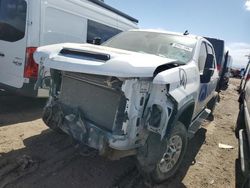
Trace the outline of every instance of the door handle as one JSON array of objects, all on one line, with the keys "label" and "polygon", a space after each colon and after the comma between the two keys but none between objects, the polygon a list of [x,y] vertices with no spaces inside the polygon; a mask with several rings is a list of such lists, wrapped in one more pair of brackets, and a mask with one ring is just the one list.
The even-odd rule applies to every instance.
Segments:
[{"label": "door handle", "polygon": [[4,53],[0,52],[0,57],[4,57],[6,55]]},{"label": "door handle", "polygon": [[23,63],[15,60],[14,59],[13,64],[14,64],[18,66],[21,66],[22,64]]},{"label": "door handle", "polygon": [[18,66],[21,66],[23,64],[21,59],[19,58],[15,58],[17,59],[14,59],[12,63]]}]

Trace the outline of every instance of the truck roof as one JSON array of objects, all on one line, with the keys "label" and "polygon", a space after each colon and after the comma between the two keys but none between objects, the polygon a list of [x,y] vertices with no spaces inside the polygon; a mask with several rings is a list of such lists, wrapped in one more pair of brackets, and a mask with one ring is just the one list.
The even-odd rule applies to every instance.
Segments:
[{"label": "truck roof", "polygon": [[108,5],[102,1],[98,0],[88,0],[88,1],[100,6],[119,15],[133,22],[137,23],[140,22],[136,19],[124,13],[119,10],[112,7]]}]

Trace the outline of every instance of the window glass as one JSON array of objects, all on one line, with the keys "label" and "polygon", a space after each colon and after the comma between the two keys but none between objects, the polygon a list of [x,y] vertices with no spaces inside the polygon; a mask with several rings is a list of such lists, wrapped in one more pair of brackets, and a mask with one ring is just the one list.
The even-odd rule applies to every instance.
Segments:
[{"label": "window glass", "polygon": [[207,50],[208,54],[213,54],[214,55],[212,48],[208,43],[207,46]]},{"label": "window glass", "polygon": [[184,64],[189,62],[189,60],[193,57],[193,53],[197,40],[193,38],[186,36],[156,32],[138,31],[127,31],[129,32],[124,32],[111,39],[105,43],[103,45],[135,52],[153,54],[162,57],[174,59],[179,61]]},{"label": "window glass", "polygon": [[91,20],[88,20],[88,24],[87,41],[88,43],[92,43],[94,39],[98,37],[102,39],[101,40],[102,43],[121,32],[121,30],[105,25]]},{"label": "window glass", "polygon": [[[44,21],[45,25],[44,23],[43,30],[43,40],[41,41],[41,45],[45,45],[68,42],[73,42],[77,43],[86,42],[87,34],[87,19],[63,10],[48,6],[48,7],[45,8]],[[68,24],[59,24],[59,23],[62,17],[63,18],[63,22]]]},{"label": "window glass", "polygon": [[25,35],[26,21],[27,5],[25,1],[23,0],[0,0],[0,40],[2,40],[10,42],[14,42],[22,39]]},{"label": "window glass", "polygon": [[200,50],[198,64],[199,62],[199,68],[200,72],[203,72],[204,68],[207,55],[207,51],[205,43],[202,43],[201,46]]},{"label": "window glass", "polygon": [[207,48],[208,54],[212,54],[214,56],[214,60],[212,66],[212,68],[215,68],[216,58],[213,50],[211,46],[212,45],[207,44]]}]

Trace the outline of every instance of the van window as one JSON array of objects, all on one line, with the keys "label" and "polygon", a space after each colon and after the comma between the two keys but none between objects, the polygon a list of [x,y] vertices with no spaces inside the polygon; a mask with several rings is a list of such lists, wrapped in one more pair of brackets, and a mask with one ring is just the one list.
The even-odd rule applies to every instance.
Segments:
[{"label": "van window", "polygon": [[99,23],[92,20],[88,20],[88,26],[87,37],[87,41],[88,43],[92,43],[95,38],[101,38],[101,43],[102,43],[121,32],[123,32],[120,30],[115,28]]},{"label": "van window", "polygon": [[[43,22],[43,26],[42,30],[43,34],[42,36],[41,45],[46,45],[59,43],[70,42],[80,43],[84,43],[86,42],[87,34],[87,21],[88,20],[83,17],[74,14],[74,12],[68,12],[63,10],[48,6],[45,10],[45,14]],[[60,21],[63,17],[63,25],[61,21]]]},{"label": "van window", "polygon": [[0,0],[0,40],[2,40],[10,42],[14,42],[22,39],[25,35],[26,22],[27,4],[24,0]]}]

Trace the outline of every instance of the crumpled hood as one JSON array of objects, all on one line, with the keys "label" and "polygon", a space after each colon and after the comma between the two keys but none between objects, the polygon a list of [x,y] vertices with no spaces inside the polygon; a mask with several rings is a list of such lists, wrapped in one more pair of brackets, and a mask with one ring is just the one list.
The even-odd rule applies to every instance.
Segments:
[{"label": "crumpled hood", "polygon": [[[34,56],[36,63],[44,66],[50,68],[65,71],[85,73],[92,74],[112,76],[121,77],[152,77],[156,68],[161,65],[176,62],[174,59],[170,59],[148,54],[139,53],[123,50],[103,46],[99,46],[88,44],[80,44],[65,43],[40,47],[39,47],[35,53]],[[101,60],[99,59],[100,55],[109,59]],[[63,54],[61,50],[68,50],[67,54]],[[90,52],[91,56],[84,56]],[[78,52],[70,54],[69,51]]]}]

